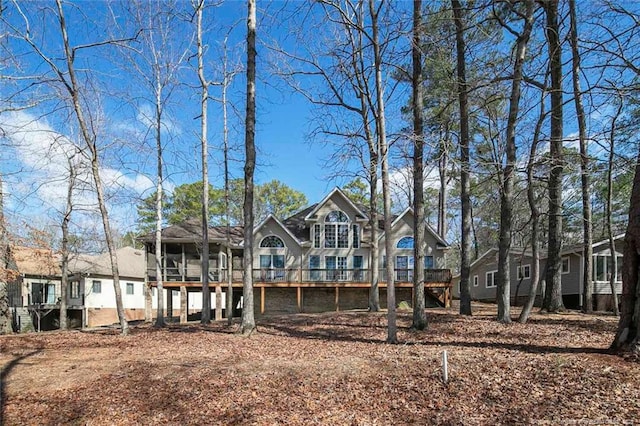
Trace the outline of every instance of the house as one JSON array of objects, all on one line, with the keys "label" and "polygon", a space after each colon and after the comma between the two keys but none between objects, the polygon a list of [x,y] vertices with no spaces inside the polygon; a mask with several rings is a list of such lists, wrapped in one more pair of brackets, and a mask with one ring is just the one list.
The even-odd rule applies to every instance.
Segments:
[{"label": "house", "polygon": [[[364,208],[353,203],[339,188],[335,188],[323,200],[283,220],[271,215],[253,229],[254,263],[252,267],[256,313],[322,312],[330,310],[367,309],[372,269],[381,270],[379,281],[381,306],[386,304],[386,287],[384,245],[385,236],[380,223],[379,265],[371,265],[371,231],[368,216]],[[184,307],[189,306],[189,299],[201,298],[201,220],[189,220],[162,230],[162,250],[161,269],[164,288],[171,293],[180,291],[181,319],[185,319]],[[209,227],[209,286],[222,296],[218,318],[225,307],[227,282],[229,277],[235,289],[233,305],[238,307],[241,297],[244,236],[242,227]],[[392,227],[393,253],[397,300],[412,303],[413,255],[413,212],[408,209],[394,219]],[[445,268],[445,256],[450,246],[430,228],[426,226],[426,263],[425,284],[430,301],[447,304],[450,296],[450,271]],[[148,283],[154,288],[157,284],[157,279],[154,235],[150,234],[142,239],[146,247]],[[216,298],[212,296],[212,308],[216,306]],[[232,256],[228,260],[227,249]]]},{"label": "house", "polygon": [[[59,254],[47,249],[12,246],[10,250],[10,256],[19,274],[18,279],[9,285],[10,305],[13,311],[16,330],[32,329],[37,330],[50,330],[58,327],[61,291],[61,271]],[[108,252],[97,256],[87,255],[72,255],[69,260],[69,286],[67,290],[67,315],[71,327],[89,327],[107,325],[118,322],[110,260]],[[145,288],[145,263],[144,252],[130,247],[125,247],[117,250],[120,284],[125,314],[130,321],[144,319],[146,305]]]},{"label": "house", "polygon": [[[624,234],[614,237],[616,251],[617,268],[614,272],[611,253],[608,240],[603,240],[593,244],[593,256],[592,260],[594,289],[593,302],[593,310],[611,310],[611,291],[609,279],[614,274],[615,280],[616,293],[620,296],[622,288],[622,254],[624,250]],[[561,254],[562,261],[561,278],[563,301],[566,307],[575,309],[580,308],[582,303],[584,266],[584,257],[582,245],[573,245],[562,249]],[[472,263],[470,276],[471,284],[471,296],[473,300],[490,301],[495,301],[496,295],[497,256],[498,252],[497,247],[489,250]],[[522,304],[528,296],[531,287],[532,261],[532,255],[530,251],[512,247],[510,260],[511,284],[511,294],[512,302]],[[542,251],[540,262],[540,278],[543,283],[546,264],[546,251]],[[459,283],[460,279],[459,275],[453,278],[454,285],[453,289],[454,297],[459,297]],[[537,293],[542,294],[542,284]]]}]

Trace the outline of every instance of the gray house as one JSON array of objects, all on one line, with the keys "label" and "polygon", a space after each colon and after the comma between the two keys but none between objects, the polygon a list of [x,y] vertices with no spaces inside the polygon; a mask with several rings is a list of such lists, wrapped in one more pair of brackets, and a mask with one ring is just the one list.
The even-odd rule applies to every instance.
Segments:
[{"label": "gray house", "polygon": [[[599,241],[593,244],[593,260],[594,303],[593,310],[611,310],[611,291],[609,280],[612,274],[615,278],[616,293],[620,296],[622,288],[622,255],[624,248],[624,235],[615,236],[615,254],[617,261],[617,271],[613,267],[613,262],[608,240]],[[581,307],[583,290],[582,288],[584,264],[583,246],[579,245],[573,245],[562,250],[562,272],[561,277],[563,300],[566,307],[576,309]],[[471,296],[473,300],[486,301],[496,301],[496,280],[498,265],[498,252],[497,247],[489,250],[472,263],[470,276],[471,284]],[[528,296],[532,284],[531,279],[533,261],[531,251],[520,248],[512,248],[510,260],[510,268],[511,296],[513,304],[522,304]],[[537,293],[541,295],[546,264],[546,252],[542,251],[540,262],[540,278],[542,283]],[[453,292],[455,298],[460,296],[460,275],[453,277]]]},{"label": "gray house", "polygon": [[[367,309],[373,269],[379,269],[380,304],[385,306],[387,278],[385,274],[384,238],[392,238],[394,250],[392,257],[398,302],[405,301],[412,304],[412,284],[414,265],[413,250],[413,213],[410,208],[394,218],[391,236],[385,236],[381,228],[379,234],[379,263],[375,266],[371,261],[371,228],[366,209],[353,203],[339,188],[335,188],[321,201],[285,219],[269,216],[253,229],[254,262],[252,267],[256,313],[318,312],[332,310]],[[200,249],[202,239],[200,220],[192,220],[163,229],[162,234],[162,271],[164,288],[171,292],[181,291],[181,313],[191,297],[202,297],[196,294],[202,289]],[[227,237],[225,227],[209,227],[209,284],[213,293],[221,295],[220,302],[212,300],[212,305],[224,310],[228,277],[238,290],[233,293],[234,307],[238,305],[242,285],[244,238],[242,227],[232,227]],[[450,302],[451,277],[450,270],[445,269],[445,255],[450,246],[427,225],[426,230],[425,286],[430,301],[446,305]],[[148,282],[153,288],[157,284],[154,235],[145,236]],[[233,259],[227,259],[227,247],[230,251]],[[186,321],[186,315],[181,314],[181,319]]]}]

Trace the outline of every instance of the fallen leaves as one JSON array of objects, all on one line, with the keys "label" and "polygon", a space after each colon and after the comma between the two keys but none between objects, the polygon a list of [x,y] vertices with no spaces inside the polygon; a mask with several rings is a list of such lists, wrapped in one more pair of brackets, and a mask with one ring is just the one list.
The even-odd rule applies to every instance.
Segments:
[{"label": "fallen leaves", "polygon": [[[399,313],[399,345],[387,345],[384,313],[349,312],[266,317],[259,320],[257,334],[248,339],[236,335],[222,322],[203,327],[199,324],[173,325],[161,330],[146,326],[136,327],[128,338],[119,336],[114,331],[49,333],[0,337],[0,364],[4,372],[3,420],[7,424],[48,424],[71,423],[96,424],[340,424],[366,425],[385,424],[502,424],[603,422],[608,423],[633,422],[640,417],[640,365],[606,353],[616,326],[615,317],[578,315],[534,315],[530,323],[505,325],[493,321],[492,307],[483,306],[479,314],[469,318],[444,310],[429,310],[429,328],[422,332],[410,332],[411,313]],[[440,356],[446,348],[449,358],[449,384],[441,383]]]}]

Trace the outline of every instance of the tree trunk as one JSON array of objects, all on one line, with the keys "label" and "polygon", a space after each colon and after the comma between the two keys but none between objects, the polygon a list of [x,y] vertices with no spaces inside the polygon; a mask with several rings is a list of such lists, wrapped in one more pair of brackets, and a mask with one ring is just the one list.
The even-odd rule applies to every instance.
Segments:
[{"label": "tree trunk", "polygon": [[510,259],[513,210],[513,194],[515,167],[517,159],[516,152],[516,126],[518,118],[522,78],[527,44],[532,30],[534,4],[534,0],[525,0],[525,6],[524,23],[522,32],[516,40],[515,59],[506,132],[506,162],[503,172],[500,213],[500,224],[498,254],[497,299],[498,310],[497,321],[505,323],[511,323],[510,306]]},{"label": "tree trunk", "polygon": [[457,79],[456,84],[458,95],[460,115],[460,135],[459,139],[460,153],[461,207],[461,255],[460,294],[460,315],[471,315],[470,261],[471,251],[471,225],[472,227],[470,192],[470,149],[468,99],[466,76],[465,49],[463,11],[459,0],[451,0],[454,16],[456,32]]},{"label": "tree trunk", "polygon": [[607,173],[607,196],[605,204],[605,225],[607,230],[607,234],[609,242],[609,248],[611,259],[611,265],[612,271],[608,271],[609,277],[609,283],[611,291],[611,297],[613,312],[617,317],[620,313],[619,312],[617,292],[615,287],[617,266],[616,247],[614,237],[612,221],[613,185],[613,172],[615,152],[615,137],[617,121],[623,109],[623,102],[621,98],[616,113],[612,119],[609,137],[609,151]]},{"label": "tree trunk", "polygon": [[[156,85],[155,101],[156,113],[155,133],[157,169],[156,180],[156,206],[155,249],[157,292],[157,312],[155,324],[156,327],[165,327],[164,293],[163,280],[163,270],[162,265],[163,261],[162,248],[162,217],[163,195],[163,150],[161,136],[161,94],[160,89]],[[159,80],[157,68],[154,72],[157,83]]]},{"label": "tree trunk", "polygon": [[98,203],[102,219],[103,228],[106,242],[108,248],[113,278],[114,287],[114,291],[116,298],[116,308],[121,328],[121,333],[126,336],[129,332],[129,326],[125,316],[122,300],[116,250],[112,235],[108,214],[104,197],[103,188],[99,171],[98,149],[95,140],[91,135],[85,119],[83,110],[80,103],[79,85],[76,79],[74,63],[74,54],[69,43],[66,25],[62,5],[62,0],[56,0],[60,27],[62,37],[69,82],[67,82],[63,75],[58,75],[63,81],[72,101],[74,110],[83,139],[87,145],[91,154],[91,170],[96,188]]},{"label": "tree trunk", "polygon": [[202,282],[202,305],[201,324],[208,324],[211,319],[211,301],[209,283],[209,229],[208,225],[209,201],[208,158],[207,131],[208,129],[208,88],[209,84],[204,75],[204,58],[202,34],[202,17],[204,5],[204,0],[201,0],[197,6],[197,42],[198,74],[201,90],[201,146],[202,180],[203,184],[202,193],[202,209],[201,213],[202,233],[201,270]]},{"label": "tree trunk", "polygon": [[388,326],[387,343],[397,344],[396,305],[394,275],[394,264],[392,253],[391,224],[391,191],[389,177],[389,155],[386,134],[386,128],[384,98],[384,89],[382,79],[382,59],[380,49],[378,22],[379,13],[385,2],[380,2],[377,7],[373,0],[369,0],[369,11],[371,19],[371,40],[374,56],[375,84],[376,92],[376,126],[378,137],[379,151],[381,155],[384,213],[385,250],[387,261],[386,267],[387,295],[387,316]]},{"label": "tree trunk", "polygon": [[639,272],[640,264],[640,150],[637,159],[633,186],[630,201],[628,224],[626,232],[623,262],[623,280],[621,301],[621,313],[616,334],[611,346],[612,350],[631,353],[640,357],[640,276]]},{"label": "tree trunk", "polygon": [[444,137],[441,138],[438,159],[439,187],[438,210],[438,214],[437,229],[438,233],[441,237],[445,238],[448,231],[447,226],[447,176],[449,140],[450,136],[449,128],[447,123]]},{"label": "tree trunk", "polygon": [[560,30],[558,20],[558,0],[545,0],[543,3],[547,20],[546,32],[550,62],[551,87],[549,92],[551,98],[550,153],[550,169],[548,185],[549,195],[549,221],[547,265],[546,276],[546,290],[543,308],[550,312],[564,311],[561,283],[561,275],[562,219],[562,193],[563,157],[562,145],[563,137],[563,117],[562,66]]},{"label": "tree trunk", "polygon": [[536,198],[534,184],[534,171],[540,134],[546,117],[544,100],[545,94],[543,90],[540,102],[540,111],[534,132],[532,143],[530,149],[529,160],[527,166],[527,195],[528,203],[531,214],[531,228],[532,266],[531,286],[527,301],[523,307],[518,319],[518,323],[526,323],[536,300],[540,277],[540,263],[539,236],[540,212],[538,199]]},{"label": "tree trunk", "polygon": [[226,225],[226,233],[227,281],[226,305],[225,307],[228,327],[233,324],[233,287],[232,283],[233,275],[233,261],[231,247],[231,233],[229,187],[229,154],[228,131],[227,88],[231,82],[228,76],[227,63],[227,40],[225,37],[224,44],[223,77],[222,92],[223,128],[223,145],[224,167],[224,198]]},{"label": "tree trunk", "polygon": [[256,77],[256,0],[248,0],[247,35],[247,91],[245,131],[245,155],[244,178],[244,261],[242,321],[240,331],[243,335],[251,335],[255,330],[253,287],[253,276],[252,272],[253,262],[253,236],[254,216],[253,212],[254,190],[254,175],[256,156],[255,146],[256,98],[256,89],[255,85]]},{"label": "tree trunk", "polygon": [[378,224],[377,189],[378,177],[377,173],[378,167],[378,158],[377,151],[370,153],[370,168],[369,173],[370,195],[369,209],[371,232],[371,261],[370,265],[371,275],[371,285],[369,295],[369,312],[380,312],[379,279],[379,244],[378,237],[379,233]]},{"label": "tree trunk", "polygon": [[60,299],[59,328],[62,330],[68,330],[67,311],[67,295],[69,283],[69,223],[71,219],[71,215],[73,210],[73,194],[77,173],[72,157],[68,158],[69,174],[69,179],[67,183],[67,193],[66,204],[61,227],[62,234],[61,255],[61,284]]},{"label": "tree trunk", "polygon": [[9,334],[13,332],[12,323],[12,317],[8,295],[8,283],[11,279],[8,268],[9,262],[8,237],[7,239],[4,211],[4,187],[2,174],[0,171],[0,335],[5,334]]},{"label": "tree trunk", "polygon": [[414,271],[413,280],[414,292],[412,329],[423,330],[428,326],[425,310],[424,265],[425,247],[424,194],[424,170],[423,157],[424,153],[423,122],[422,59],[421,51],[422,11],[422,0],[413,0],[413,28],[412,61],[413,65],[412,84],[413,142],[414,140],[413,161],[414,239]]},{"label": "tree trunk", "polygon": [[583,239],[583,279],[582,312],[591,313],[593,309],[593,271],[592,267],[593,253],[593,230],[591,205],[589,166],[588,143],[584,109],[580,84],[580,66],[581,60],[578,47],[577,17],[575,0],[569,0],[570,26],[570,41],[572,52],[572,71],[573,91],[579,134],[580,163],[581,181],[582,205]]}]

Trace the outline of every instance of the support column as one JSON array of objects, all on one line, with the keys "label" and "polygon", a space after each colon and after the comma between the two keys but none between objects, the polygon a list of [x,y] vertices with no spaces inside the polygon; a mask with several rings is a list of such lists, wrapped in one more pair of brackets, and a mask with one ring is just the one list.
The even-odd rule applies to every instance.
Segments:
[{"label": "support column", "polygon": [[261,297],[260,304],[260,313],[263,314],[264,314],[265,308],[265,287],[263,286],[261,287],[260,288],[260,299]]},{"label": "support column", "polygon": [[215,320],[221,320],[222,318],[222,310],[223,306],[222,301],[222,289],[220,285],[216,285],[215,290],[215,297],[216,295],[215,304]]},{"label": "support column", "polygon": [[173,315],[173,289],[167,289],[167,311],[166,313],[169,319],[172,319]]},{"label": "support column", "polygon": [[339,311],[339,287],[336,287],[335,290],[335,303],[336,311]]},{"label": "support column", "polygon": [[188,315],[188,293],[186,287],[187,286],[181,286],[180,289],[180,323],[184,325],[187,321]]},{"label": "support column", "polygon": [[297,304],[298,312],[302,312],[302,289],[299,285],[297,288]]}]

